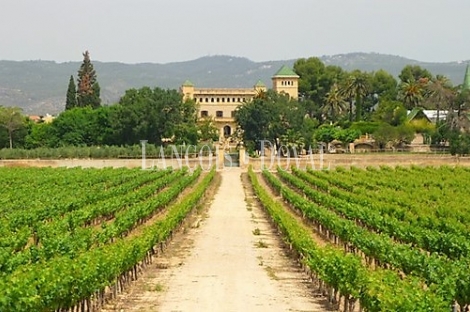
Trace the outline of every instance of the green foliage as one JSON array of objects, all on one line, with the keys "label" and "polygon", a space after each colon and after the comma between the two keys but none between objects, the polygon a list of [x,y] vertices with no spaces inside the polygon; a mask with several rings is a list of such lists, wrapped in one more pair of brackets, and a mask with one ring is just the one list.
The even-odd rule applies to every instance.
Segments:
[{"label": "green foliage", "polygon": [[296,131],[300,131],[302,127],[302,123],[305,117],[305,113],[300,103],[276,92],[269,90],[263,98],[258,97],[247,103],[238,107],[235,113],[235,120],[240,125],[243,130],[243,138],[247,146],[253,145],[258,151],[262,140],[269,140],[272,144],[276,144],[281,137],[286,134],[289,129]]},{"label": "green foliage", "polygon": [[438,114],[436,122],[439,122],[440,118],[440,109],[449,110],[456,97],[456,91],[453,87],[452,84],[448,78],[442,75],[438,75],[430,80],[426,86],[425,95],[426,93],[425,100],[426,107],[432,109],[436,109]]},{"label": "green foliage", "polygon": [[304,139],[306,148],[312,147],[312,146],[316,145],[316,141],[314,139],[314,133],[317,128],[318,128],[319,124],[318,120],[316,119],[311,118],[307,117],[306,119],[305,117],[301,125],[301,130],[300,128],[301,135]]},{"label": "green foliage", "polygon": [[315,131],[314,136],[315,140],[319,142],[329,143],[335,139],[338,135],[338,133],[340,129],[334,126],[330,125],[322,125]]},{"label": "green foliage", "polygon": [[470,155],[470,135],[466,133],[460,133],[456,131],[453,131],[450,135],[449,143],[450,153],[453,155],[463,156]]},{"label": "green foliage", "polygon": [[425,86],[421,82],[412,80],[412,81],[403,82],[400,87],[398,98],[404,103],[405,107],[409,110],[419,107],[424,98]]},{"label": "green foliage", "polygon": [[350,104],[350,108],[349,112],[351,121],[353,120],[352,105],[354,102],[355,108],[355,121],[362,121],[364,99],[370,94],[371,88],[371,78],[370,74],[364,73],[358,70],[351,73],[347,79],[343,84],[341,92],[344,98],[348,99]]},{"label": "green foliage", "polygon": [[315,131],[314,135],[314,139],[319,142],[328,143],[332,142],[333,140],[337,140],[346,145],[352,142],[361,136],[361,132],[358,130],[353,128],[343,129],[335,126],[329,125],[322,125]]},{"label": "green foliage", "polygon": [[50,140],[54,138],[51,130],[53,125],[50,123],[38,123],[36,124],[32,124],[30,132],[28,134],[25,138],[25,148],[33,148],[46,147],[53,146],[53,142]]},{"label": "green foliage", "polygon": [[470,108],[470,91],[469,89],[465,89],[455,95],[455,99],[451,103],[450,108],[457,111],[459,115],[461,111],[469,110]]},{"label": "green foliage", "polygon": [[424,119],[414,119],[408,122],[411,127],[415,132],[420,133],[424,133],[430,135],[434,132],[436,128],[434,124],[423,118]]},{"label": "green foliage", "polygon": [[407,115],[407,110],[401,102],[397,101],[387,100],[382,100],[378,105],[377,109],[372,116],[372,120],[379,122],[385,122],[393,126],[397,126],[404,123],[406,119]]},{"label": "green foliage", "polygon": [[215,126],[213,118],[207,117],[203,119],[201,120],[203,121],[199,121],[198,125],[198,129],[199,139],[203,142],[207,142],[218,141],[219,137],[219,129]]},{"label": "green foliage", "polygon": [[361,133],[360,130],[348,128],[350,129],[341,129],[337,131],[335,135],[335,139],[340,141],[344,144],[351,143],[353,142],[360,137]]},{"label": "green foliage", "polygon": [[[424,264],[418,261],[410,261],[412,257],[420,257],[422,261],[427,256],[410,251],[410,246],[396,244],[387,237],[376,234],[356,224],[358,217],[349,218],[339,213],[333,212],[335,195],[321,195],[318,184],[313,188],[284,171],[278,169],[278,173],[286,183],[282,182],[273,174],[264,169],[262,173],[264,179],[281,197],[304,216],[305,222],[296,219],[260,185],[255,174],[250,169],[249,176],[257,196],[273,220],[283,232],[285,239],[301,256],[314,274],[312,275],[325,283],[330,290],[353,301],[359,300],[362,311],[447,311],[453,292],[442,287],[437,290],[433,287],[425,287],[421,280],[408,273],[408,266],[403,277],[394,270],[368,267],[357,253],[357,248],[373,259],[379,259],[395,268],[399,265],[395,260],[385,261],[394,257],[401,258],[401,264],[405,265],[410,264],[410,268],[425,271],[431,262]],[[318,246],[312,235],[311,222],[321,225],[322,230],[339,238],[345,248],[332,248],[328,246]],[[344,253],[348,246],[354,246],[354,253]],[[443,273],[448,266],[441,262],[440,272]],[[316,204],[320,197],[326,198],[320,206]],[[442,280],[442,275],[436,275],[436,280]],[[343,206],[347,209],[350,205],[346,202]],[[368,215],[367,211],[363,213],[364,217]],[[404,257],[405,252],[410,258]],[[299,189],[304,194],[299,194]],[[330,209],[324,208],[329,205]]]},{"label": "green foliage", "polygon": [[[55,118],[51,124],[26,122],[26,118],[22,115],[20,110],[13,108],[0,108],[0,148],[6,145],[10,146],[9,141],[15,141],[17,146],[29,148],[76,146],[131,145],[139,144],[141,140],[147,140],[151,143],[162,144],[165,138],[176,144],[197,144],[199,137],[196,114],[197,109],[194,101],[183,101],[180,93],[175,90],[164,90],[157,88],[153,90],[147,87],[138,90],[132,89],[127,91],[118,104],[93,108],[89,106],[72,108],[65,111]],[[7,131],[1,131],[3,127]]]},{"label": "green foliage", "polygon": [[398,77],[402,83],[411,82],[417,82],[423,79],[429,80],[432,78],[432,74],[426,69],[425,69],[418,65],[406,65],[402,70]]},{"label": "green foliage", "polygon": [[46,127],[44,131],[51,135],[49,143],[51,147],[66,146],[70,145],[77,146],[84,146],[99,145],[104,143],[100,141],[102,134],[106,132],[106,129],[101,129],[97,123],[98,112],[96,112],[90,107],[88,107],[71,109],[64,112],[54,119],[49,129]]},{"label": "green foliage", "polygon": [[101,105],[100,92],[100,87],[98,83],[96,73],[90,59],[89,53],[90,52],[86,51],[82,54],[84,58],[82,63],[78,72],[77,93],[77,107],[88,107],[97,108]]},{"label": "green foliage", "polygon": [[402,124],[398,126],[394,127],[387,123],[381,123],[373,134],[373,137],[378,145],[383,148],[390,144],[394,147],[398,147],[404,144],[409,144],[414,138],[415,132],[412,126],[408,124]]},{"label": "green foliage", "polygon": [[[120,146],[111,146],[107,145],[97,146],[62,146],[53,148],[44,146],[34,147],[29,146],[29,138],[26,143],[27,148],[16,148],[12,149],[6,148],[0,149],[0,159],[59,159],[82,158],[105,159],[111,158],[138,159],[142,157],[142,145]],[[156,159],[164,157],[176,157],[178,153],[178,157],[185,157],[186,153],[201,153],[206,157],[208,152],[208,146],[211,150],[215,149],[210,145],[176,145],[158,146],[146,143],[146,158],[151,159]]]},{"label": "green foliage", "polygon": [[377,95],[380,101],[389,100],[395,100],[397,96],[397,86],[398,84],[396,79],[389,73],[384,70],[378,70],[372,74],[371,85],[371,93]]},{"label": "green foliage", "polygon": [[7,138],[9,149],[13,148],[14,135],[19,131],[26,128],[27,123],[26,119],[23,115],[21,109],[17,107],[4,107],[0,106],[0,127],[5,131]]},{"label": "green foliage", "polygon": [[292,157],[300,155],[305,146],[305,140],[302,136],[300,132],[292,129],[288,129],[286,133],[286,134],[281,135],[280,139],[281,147],[286,148],[289,156]]},{"label": "green foliage", "polygon": [[[9,292],[3,294],[0,303],[0,311],[54,311],[58,309],[71,309],[102,292],[116,280],[132,271],[154,251],[154,247],[167,241],[175,229],[197,205],[212,182],[215,174],[214,169],[198,180],[203,170],[199,167],[190,174],[185,170],[146,171],[123,169],[83,169],[19,168],[2,170],[2,189],[12,193],[10,204],[13,209],[2,207],[1,245],[4,252],[0,257],[0,287],[5,290],[8,284]],[[165,212],[154,222],[143,222],[159,212]],[[38,187],[42,192],[32,192],[27,188]],[[34,244],[29,239],[33,232],[35,239]],[[182,192],[191,185],[191,192]],[[24,206],[25,201],[36,204]],[[182,193],[186,195],[174,201]],[[100,226],[89,226],[97,222]]]},{"label": "green foliage", "polygon": [[147,140],[152,143],[161,144],[165,140],[171,140],[175,142],[183,143],[196,144],[198,139],[196,121],[196,106],[193,100],[183,102],[181,94],[175,90],[164,90],[160,88],[152,89],[148,87],[144,87],[139,89],[133,89],[127,90],[125,94],[121,99],[119,103],[111,113],[111,123],[115,138],[113,144],[138,144],[140,140]]},{"label": "green foliage", "polygon": [[307,113],[311,117],[320,117],[316,108],[324,106],[327,94],[331,89],[334,83],[342,80],[345,75],[344,71],[339,67],[330,65],[326,66],[319,58],[313,57],[306,59],[302,58],[297,60],[294,65],[294,71],[300,76],[299,83],[299,94],[304,101],[309,100],[311,105],[308,105]]},{"label": "green foliage", "polygon": [[321,109],[321,111],[326,118],[327,121],[335,122],[343,116],[344,116],[347,111],[347,104],[336,83],[334,83],[329,91],[326,95],[325,99],[324,104]]},{"label": "green foliage", "polygon": [[65,110],[68,110],[77,107],[77,93],[75,84],[73,76],[71,74],[68,87],[66,95],[66,101]]},{"label": "green foliage", "polygon": [[350,129],[359,131],[361,134],[362,135],[371,134],[375,132],[381,125],[381,124],[382,123],[373,121],[374,122],[363,121],[359,121],[361,122],[355,122],[351,124]]},{"label": "green foliage", "polygon": [[450,124],[447,122],[440,121],[440,122],[436,124],[435,130],[431,135],[431,144],[436,145],[445,145],[453,135],[452,132],[450,128]]}]

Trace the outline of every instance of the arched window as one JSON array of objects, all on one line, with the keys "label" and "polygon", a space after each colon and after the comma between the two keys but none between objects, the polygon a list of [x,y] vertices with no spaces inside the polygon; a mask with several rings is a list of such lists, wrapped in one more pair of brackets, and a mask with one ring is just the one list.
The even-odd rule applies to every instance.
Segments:
[{"label": "arched window", "polygon": [[223,131],[225,137],[227,137],[231,135],[231,127],[229,125],[225,125],[227,126],[224,126]]}]

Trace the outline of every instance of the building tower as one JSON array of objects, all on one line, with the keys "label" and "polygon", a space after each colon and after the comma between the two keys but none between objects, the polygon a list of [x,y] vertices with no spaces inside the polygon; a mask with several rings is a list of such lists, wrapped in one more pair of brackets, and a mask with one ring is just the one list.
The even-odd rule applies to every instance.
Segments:
[{"label": "building tower", "polygon": [[257,80],[259,81],[254,85],[254,90],[255,88],[256,94],[258,94],[259,96],[260,93],[268,91],[267,90],[266,86],[261,80]]},{"label": "building tower", "polygon": [[186,80],[180,88],[180,92],[183,96],[183,100],[192,100],[194,97],[195,88],[193,83],[191,81],[187,80]]},{"label": "building tower", "polygon": [[299,76],[291,69],[285,65],[280,68],[272,78],[273,90],[280,93],[288,94],[291,98],[296,99],[298,98],[298,84]]},{"label": "building tower", "polygon": [[467,64],[466,70],[463,83],[462,86],[462,91],[466,90],[470,90],[470,77],[469,64]]}]

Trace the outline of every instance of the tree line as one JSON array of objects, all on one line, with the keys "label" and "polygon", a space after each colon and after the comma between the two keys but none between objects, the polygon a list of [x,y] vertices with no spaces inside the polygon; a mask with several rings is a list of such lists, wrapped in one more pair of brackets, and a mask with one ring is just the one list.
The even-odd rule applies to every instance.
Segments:
[{"label": "tree line", "polygon": [[[404,66],[397,79],[386,71],[366,72],[358,70],[348,72],[337,66],[326,65],[318,58],[313,57],[306,59],[298,59],[294,65],[294,70],[299,76],[299,99],[294,99],[269,92],[247,104],[238,108],[236,118],[244,131],[243,138],[249,149],[256,150],[263,139],[269,139],[279,145],[303,147],[316,146],[320,143],[327,143],[336,140],[341,141],[345,146],[363,134],[371,134],[380,148],[405,146],[412,141],[416,132],[422,133],[427,141],[436,145],[446,146],[450,143],[452,151],[460,153],[468,141],[467,134],[461,132],[470,103],[470,83],[455,86],[443,75],[434,75],[426,69],[413,65]],[[408,120],[408,111],[414,109],[430,109],[438,111],[435,123],[427,123],[423,120]]]},{"label": "tree line", "polygon": [[182,95],[176,90],[145,87],[127,90],[117,104],[107,106],[101,105],[99,83],[87,50],[83,54],[83,62],[78,70],[77,81],[71,75],[67,89],[65,110],[50,123],[41,122],[37,123],[24,116],[19,108],[7,107],[0,107],[0,126],[6,130],[0,132],[0,147],[17,147],[29,149],[47,147],[54,148],[68,146],[102,146],[106,145],[125,146],[139,144],[141,140],[146,140],[150,143],[161,144],[166,140],[176,144],[196,144],[201,140],[210,141],[218,138],[218,134],[210,118],[202,123],[197,123],[197,107],[193,100],[183,101]]},{"label": "tree line", "polygon": [[[460,151],[464,150],[470,141],[461,130],[462,118],[470,107],[470,90],[463,85],[454,86],[444,75],[434,75],[419,66],[409,65],[404,67],[397,79],[384,70],[365,72],[358,70],[348,72],[337,66],[327,65],[316,57],[296,60],[294,70],[299,76],[299,99],[293,99],[270,90],[260,93],[251,101],[240,106],[234,115],[242,131],[243,140],[250,151],[258,150],[261,140],[269,140],[277,146],[300,147],[316,146],[321,142],[342,141],[345,145],[363,134],[372,134],[380,147],[401,145],[411,142],[415,132],[422,132],[433,144],[450,144]],[[83,55],[83,62],[78,70],[77,83],[71,75],[66,94],[65,110],[50,123],[34,123],[24,116],[18,108],[0,107],[0,147],[17,147],[28,148],[73,146],[134,145],[145,139],[154,144],[169,142],[177,144],[195,144],[201,141],[218,140],[218,131],[210,118],[201,122],[197,116],[198,107],[193,100],[183,101],[183,96],[176,90],[145,87],[127,90],[117,104],[101,106],[99,83],[87,50]],[[435,125],[412,123],[407,120],[407,111],[417,108],[435,109],[438,113]]]}]

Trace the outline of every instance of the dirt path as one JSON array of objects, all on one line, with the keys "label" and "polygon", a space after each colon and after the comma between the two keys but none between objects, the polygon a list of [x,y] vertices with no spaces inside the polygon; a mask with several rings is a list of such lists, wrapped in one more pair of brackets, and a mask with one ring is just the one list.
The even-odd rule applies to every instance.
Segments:
[{"label": "dirt path", "polygon": [[322,298],[316,298],[303,274],[291,259],[287,257],[279,242],[279,238],[273,231],[262,212],[243,187],[240,176],[241,170],[233,169],[222,172],[222,182],[205,217],[196,222],[194,227],[176,238],[170,245],[167,253],[154,264],[131,289],[116,302],[108,306],[107,311],[240,311],[327,311]]}]

